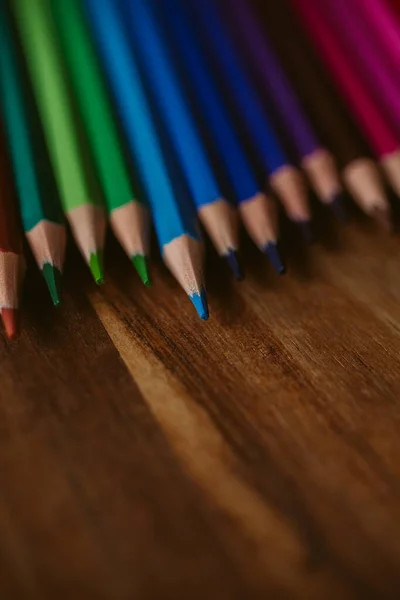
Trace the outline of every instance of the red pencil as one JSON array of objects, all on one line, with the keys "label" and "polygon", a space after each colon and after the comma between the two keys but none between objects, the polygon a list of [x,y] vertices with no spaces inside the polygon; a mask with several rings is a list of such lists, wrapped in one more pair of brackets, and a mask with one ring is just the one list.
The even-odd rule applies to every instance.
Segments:
[{"label": "red pencil", "polygon": [[0,307],[1,315],[8,338],[12,339],[17,336],[19,329],[19,302],[21,286],[25,270],[25,262],[22,251],[22,238],[17,209],[17,204],[14,193],[11,169],[7,154],[4,131],[0,122]]}]

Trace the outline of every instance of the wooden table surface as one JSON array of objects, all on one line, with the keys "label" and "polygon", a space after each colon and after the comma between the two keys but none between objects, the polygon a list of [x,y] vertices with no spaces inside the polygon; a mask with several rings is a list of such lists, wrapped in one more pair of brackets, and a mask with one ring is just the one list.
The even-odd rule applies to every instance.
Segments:
[{"label": "wooden table surface", "polygon": [[247,279],[234,284],[224,266],[211,253],[207,266],[212,319],[204,324],[156,257],[153,270],[154,286],[149,290],[142,287],[122,252],[112,242],[108,257],[108,282],[97,290],[73,250],[65,280],[65,302],[62,310],[51,309],[43,283],[33,269],[26,286],[24,332],[15,344],[0,341],[0,599],[4,600],[32,599],[71,600],[339,599],[400,598],[400,238],[379,233],[364,220],[331,229],[324,219],[320,235],[325,241],[303,251],[295,239],[288,249],[289,273],[281,279],[274,275],[263,255],[246,245]]}]

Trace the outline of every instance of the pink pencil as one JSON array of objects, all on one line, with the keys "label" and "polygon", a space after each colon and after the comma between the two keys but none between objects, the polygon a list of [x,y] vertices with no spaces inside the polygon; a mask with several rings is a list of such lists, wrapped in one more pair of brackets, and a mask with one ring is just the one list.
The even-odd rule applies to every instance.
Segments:
[{"label": "pink pencil", "polygon": [[400,195],[400,142],[375,101],[367,92],[363,82],[354,66],[350,65],[346,51],[338,38],[332,31],[329,20],[320,8],[326,0],[292,0],[292,4],[296,9],[305,25],[314,44],[323,57],[333,76],[339,89],[344,97],[378,157],[395,192]]}]

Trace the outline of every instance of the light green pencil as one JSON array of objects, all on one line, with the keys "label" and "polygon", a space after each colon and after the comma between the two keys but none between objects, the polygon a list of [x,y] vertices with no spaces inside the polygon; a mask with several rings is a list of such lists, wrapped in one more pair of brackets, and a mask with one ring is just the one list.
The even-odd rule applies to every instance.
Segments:
[{"label": "light green pencil", "polygon": [[11,3],[33,86],[64,211],[72,229],[76,242],[89,266],[97,283],[103,282],[102,255],[106,225],[105,213],[100,199],[93,190],[81,147],[75,117],[71,103],[55,27],[53,21],[50,0],[14,0]]},{"label": "light green pencil", "polygon": [[112,228],[117,238],[134,264],[143,282],[149,284],[146,256],[148,252],[149,234],[149,217],[147,207],[135,198],[117,127],[113,115],[112,107],[101,68],[92,43],[80,0],[51,0],[54,18],[72,85],[74,95],[82,117],[83,124],[103,189]]}]

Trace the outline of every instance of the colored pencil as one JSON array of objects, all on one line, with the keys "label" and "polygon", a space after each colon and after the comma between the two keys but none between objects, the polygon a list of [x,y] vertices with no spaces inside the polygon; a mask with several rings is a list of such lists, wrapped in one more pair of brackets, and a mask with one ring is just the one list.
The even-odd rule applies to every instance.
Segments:
[{"label": "colored pencil", "polygon": [[66,233],[63,215],[48,158],[41,134],[38,116],[33,108],[34,103],[27,85],[22,84],[26,79],[22,71],[22,64],[12,32],[11,25],[4,3],[0,3],[0,98],[5,118],[5,127],[8,137],[22,220],[26,236],[38,265],[46,281],[54,306],[61,302],[60,282],[64,261],[66,242]]},{"label": "colored pencil", "polygon": [[382,44],[386,46],[388,53],[395,60],[397,65],[400,58],[400,22],[399,17],[400,3],[396,0],[389,0],[388,2],[380,0],[365,0],[364,5],[372,24],[373,22]]},{"label": "colored pencil", "polygon": [[106,85],[88,30],[80,0],[57,0],[52,6],[59,37],[71,80],[74,96],[81,114],[85,130],[104,193],[111,225],[115,235],[132,261],[143,282],[148,285],[150,282],[146,258],[149,248],[149,217],[147,207],[135,196],[130,178]]},{"label": "colored pencil", "polygon": [[400,136],[400,86],[397,81],[397,74],[394,76],[381,45],[376,43],[375,28],[371,26],[365,6],[353,0],[334,0],[333,4],[328,1],[323,3],[323,9],[333,31],[341,40],[349,60],[360,75],[368,92],[375,100],[377,104],[384,113],[396,132],[397,136]]},{"label": "colored pencil", "polygon": [[126,17],[126,24],[134,47],[142,68],[144,79],[155,107],[163,122],[187,178],[189,188],[200,218],[204,226],[219,254],[227,259],[237,277],[241,278],[239,264],[237,260],[238,240],[238,225],[237,212],[233,204],[223,197],[220,186],[187,103],[168,49],[162,38],[162,29],[157,22],[157,15],[161,10],[161,4],[153,3],[146,0],[136,0],[134,4],[129,1],[120,2]]},{"label": "colored pencil", "polygon": [[325,204],[330,206],[338,216],[342,217],[344,213],[343,200],[343,188],[332,153],[326,148],[322,146],[317,134],[303,109],[297,96],[280,63],[279,59],[265,34],[262,30],[252,7],[246,0],[229,0],[224,3],[226,19],[241,45],[244,54],[247,53],[249,67],[262,85],[265,95],[272,103],[276,112],[280,116],[282,124],[286,134],[291,140],[297,152],[298,158],[312,185],[319,199]]},{"label": "colored pencil", "polygon": [[248,157],[242,147],[238,135],[225,107],[222,96],[219,92],[190,25],[183,12],[178,10],[175,0],[165,0],[158,7],[160,18],[163,21],[172,56],[179,68],[180,75],[187,95],[187,102],[191,104],[202,132],[207,132],[209,144],[218,154],[224,173],[230,184],[237,200],[242,219],[250,236],[259,248],[266,253],[277,272],[282,274],[284,267],[278,248],[277,240],[278,236],[277,226],[276,203],[265,195],[258,182]]},{"label": "colored pencil", "polygon": [[257,5],[257,16],[259,22],[265,30],[304,106],[325,142],[333,151],[338,163],[345,186],[361,209],[368,215],[374,218],[386,228],[390,228],[390,209],[380,171],[371,157],[370,149],[344,103],[327,75],[325,66],[317,56],[288,5],[282,0],[278,3],[266,3],[261,0]]},{"label": "colored pencil", "polygon": [[179,9],[190,11],[189,16],[202,32],[207,32],[207,37],[203,36],[203,46],[210,59],[209,66],[219,68],[221,84],[224,92],[234,108],[237,118],[245,128],[256,152],[267,168],[271,187],[281,200],[289,218],[299,225],[305,238],[310,241],[313,239],[311,224],[311,215],[303,179],[298,170],[290,162],[280,142],[242,61],[224,26],[223,20],[213,0],[205,0],[200,2],[186,3],[180,0]]},{"label": "colored pencil", "polygon": [[[379,60],[379,72],[377,75],[377,83],[382,76],[381,69],[385,73],[384,78],[390,77],[392,83],[396,84],[396,101],[398,96],[397,83],[398,75],[398,71],[400,64],[400,23],[395,11],[396,0],[389,6],[386,1],[376,0],[366,0],[361,3],[356,0],[353,0],[349,5],[349,12],[355,16],[364,30],[364,36],[368,37],[371,45],[368,50],[369,54],[374,49],[374,55],[373,60]],[[386,84],[384,82],[381,90],[379,86],[374,86],[374,90],[379,91],[378,99],[386,100],[386,93],[382,94]],[[400,118],[397,110],[396,115],[397,119]]]},{"label": "colored pencil", "polygon": [[30,73],[42,122],[63,207],[79,247],[92,272],[93,276],[97,283],[103,282],[102,255],[106,224],[103,206],[92,185],[82,149],[73,108],[71,104],[64,66],[51,13],[51,0],[15,0],[11,4]]},{"label": "colored pencil", "polygon": [[292,0],[292,4],[297,10],[318,50],[323,56],[340,90],[352,109],[354,116],[358,121],[380,161],[391,185],[396,193],[400,195],[400,143],[392,128],[377,104],[366,90],[357,70],[350,64],[348,56],[338,38],[332,31],[329,22],[321,9],[322,4],[315,0]]},{"label": "colored pencil", "polygon": [[176,185],[174,177],[167,165],[168,154],[161,147],[160,140],[135,57],[132,53],[121,15],[114,0],[103,0],[100,7],[97,0],[85,0],[84,4],[111,89],[120,117],[125,129],[126,139],[150,203],[157,236],[164,260],[173,274],[191,299],[200,317],[204,319],[208,318],[207,300],[203,282],[202,263],[203,248],[196,224],[196,211],[194,206]]},{"label": "colored pencil", "polygon": [[19,333],[19,307],[21,286],[25,270],[25,262],[22,252],[22,243],[17,208],[17,202],[15,198],[11,168],[6,148],[5,130],[0,120],[0,312],[8,339],[14,339]]}]

